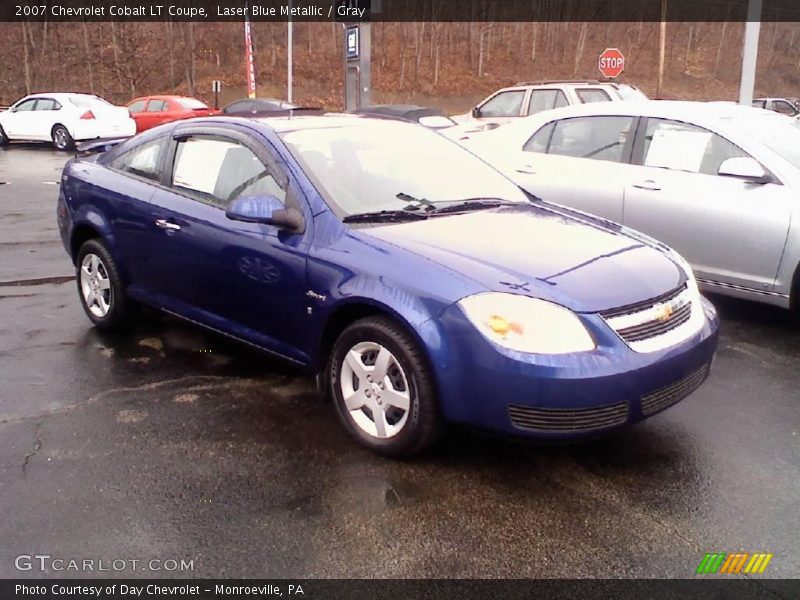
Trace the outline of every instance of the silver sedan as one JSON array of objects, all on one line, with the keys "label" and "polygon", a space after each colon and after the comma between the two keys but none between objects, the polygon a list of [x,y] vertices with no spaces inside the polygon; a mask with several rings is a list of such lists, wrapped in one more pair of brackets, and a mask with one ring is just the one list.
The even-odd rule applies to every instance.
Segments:
[{"label": "silver sedan", "polygon": [[674,247],[688,259],[704,289],[785,307],[800,305],[800,121],[771,111],[721,102],[641,101],[576,105],[541,113],[491,131],[472,134],[459,142],[499,168],[534,196],[612,220],[643,232]]}]

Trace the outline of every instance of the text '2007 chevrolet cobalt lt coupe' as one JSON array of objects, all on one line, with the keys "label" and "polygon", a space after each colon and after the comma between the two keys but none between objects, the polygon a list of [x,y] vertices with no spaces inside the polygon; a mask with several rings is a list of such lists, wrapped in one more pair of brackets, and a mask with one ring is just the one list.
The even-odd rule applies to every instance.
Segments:
[{"label": "text '2007 chevrolet cobalt lt coupe'", "polygon": [[705,380],[716,348],[718,323],[713,307],[700,296],[690,268],[677,253],[633,230],[533,199],[483,161],[443,137],[414,124],[354,116],[327,116],[278,119],[207,118],[161,126],[101,153],[78,158],[65,165],[57,210],[62,239],[75,264],[80,299],[89,318],[100,328],[120,326],[140,302],[249,343],[318,374],[345,427],[360,443],[389,456],[414,453],[430,445],[448,421],[513,435],[552,440],[579,439],[605,433],[647,418],[684,398]]}]

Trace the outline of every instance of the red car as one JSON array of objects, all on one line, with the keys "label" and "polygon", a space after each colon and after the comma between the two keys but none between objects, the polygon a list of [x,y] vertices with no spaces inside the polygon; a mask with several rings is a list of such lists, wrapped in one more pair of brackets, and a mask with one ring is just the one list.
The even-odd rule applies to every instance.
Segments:
[{"label": "red car", "polygon": [[158,95],[138,98],[131,101],[127,106],[132,118],[136,121],[137,133],[145,131],[160,124],[176,120],[220,114],[220,110],[211,108],[199,100],[191,97]]}]

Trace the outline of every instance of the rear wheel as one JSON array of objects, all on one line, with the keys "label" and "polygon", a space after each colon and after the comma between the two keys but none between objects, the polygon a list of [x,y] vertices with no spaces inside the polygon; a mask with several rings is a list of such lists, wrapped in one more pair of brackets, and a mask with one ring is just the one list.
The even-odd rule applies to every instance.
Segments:
[{"label": "rear wheel", "polygon": [[78,254],[76,270],[77,285],[80,299],[85,312],[94,325],[99,328],[108,330],[121,329],[129,324],[136,312],[136,305],[126,297],[118,270],[110,254],[103,243],[98,239],[91,239],[82,245]]},{"label": "rear wheel", "polygon": [[340,335],[335,344],[328,369],[329,386],[339,417],[345,427],[358,442],[376,452],[391,456],[409,455],[420,452],[435,442],[442,428],[433,378],[424,355],[413,338],[401,327],[392,321],[382,317],[369,317],[353,323]]},{"label": "rear wheel", "polygon": [[62,125],[57,125],[53,127],[52,134],[53,143],[58,150],[65,151],[70,150],[74,147],[74,141],[68,130]]}]

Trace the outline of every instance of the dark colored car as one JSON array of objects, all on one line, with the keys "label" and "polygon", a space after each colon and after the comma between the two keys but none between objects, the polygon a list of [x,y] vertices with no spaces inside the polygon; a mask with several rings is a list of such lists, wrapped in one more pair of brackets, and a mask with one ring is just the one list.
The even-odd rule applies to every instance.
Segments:
[{"label": "dark colored car", "polygon": [[219,110],[211,108],[201,101],[195,98],[179,96],[148,96],[132,100],[127,106],[130,114],[136,123],[138,134],[153,127],[172,121],[218,114]]},{"label": "dark colored car", "polygon": [[141,302],[242,341],[318,375],[321,388],[329,394],[346,429],[363,445],[390,456],[418,452],[435,441],[445,422],[463,423],[512,435],[551,440],[577,440],[616,430],[659,413],[694,391],[707,377],[717,344],[718,322],[713,307],[700,296],[691,268],[671,249],[621,226],[534,199],[474,155],[427,128],[399,121],[344,115],[270,119],[208,118],[163,125],[101,153],[71,160],[64,167],[57,209],[61,239],[75,264],[80,303],[96,327],[114,328],[130,319]]},{"label": "dark colored car", "polygon": [[361,107],[350,112],[367,116],[384,117],[416,122],[432,129],[448,128],[458,124],[450,118],[444,115],[441,110],[435,108],[423,107],[418,105],[394,104],[385,104],[381,105],[373,105]]},{"label": "dark colored car", "polygon": [[222,113],[227,115],[248,117],[263,116],[287,116],[297,111],[312,111],[322,112],[322,109],[302,107],[286,101],[272,98],[248,98],[235,101],[229,104],[222,109]]}]

